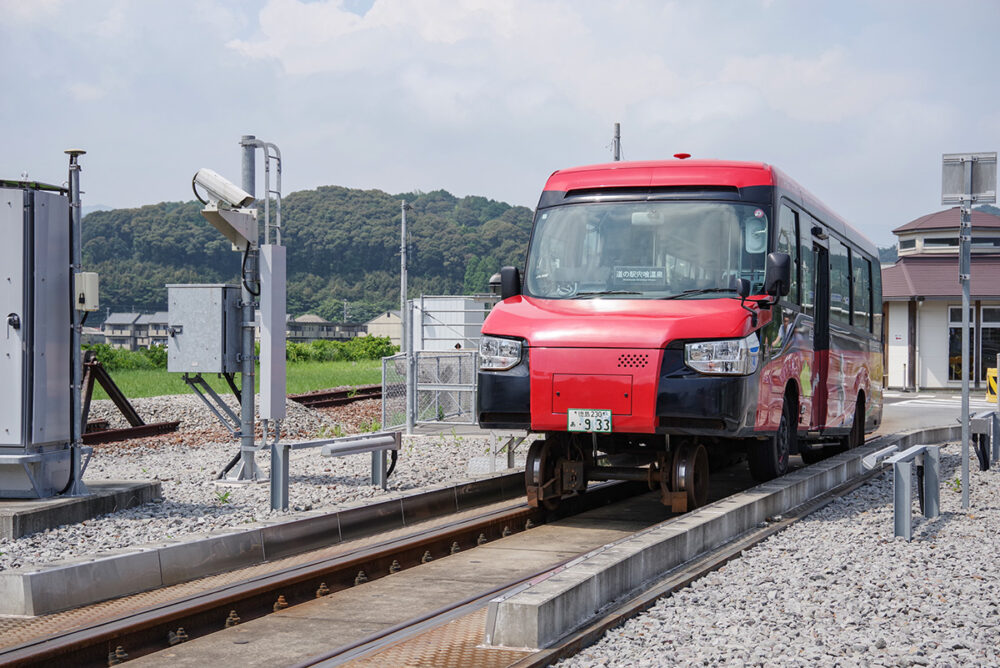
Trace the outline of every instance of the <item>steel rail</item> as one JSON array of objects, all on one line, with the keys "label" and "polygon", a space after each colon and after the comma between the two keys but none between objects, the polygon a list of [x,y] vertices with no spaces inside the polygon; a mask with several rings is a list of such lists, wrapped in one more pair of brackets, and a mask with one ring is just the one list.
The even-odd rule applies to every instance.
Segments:
[{"label": "steel rail", "polygon": [[108,443],[175,432],[179,428],[180,421],[145,424],[123,428],[88,431],[82,435],[82,443],[90,445]]},{"label": "steel rail", "polygon": [[345,405],[365,399],[377,399],[382,397],[382,385],[369,385],[341,390],[322,390],[294,395],[288,395],[289,399],[308,407],[318,408]]},{"label": "steel rail", "polygon": [[586,495],[567,500],[557,512],[548,512],[522,504],[494,510],[443,526],[426,529],[405,536],[228,585],[19,645],[0,649],[0,665],[64,666],[68,663],[74,665],[106,665],[110,654],[120,645],[131,659],[167,648],[169,634],[182,626],[190,638],[222,630],[232,609],[242,622],[272,613],[280,595],[289,606],[317,598],[323,585],[331,593],[355,586],[362,570],[367,581],[391,575],[396,561],[402,569],[422,564],[428,551],[434,559],[450,555],[456,542],[462,550],[475,548],[484,536],[488,542],[529,528],[528,522],[543,524],[548,520],[582,512],[636,493],[638,486],[621,483],[596,486]]},{"label": "steel rail", "polygon": [[541,668],[573,655],[599,640],[607,631],[620,625],[650,608],[660,599],[684,588],[742,555],[744,551],[757,545],[836,500],[852,492],[883,472],[885,466],[880,466],[862,473],[836,487],[805,502],[763,527],[749,531],[729,542],[680,566],[649,588],[634,596],[596,620],[562,638],[556,644],[512,664],[509,668]]},{"label": "steel rail", "polygon": [[[511,668],[539,668],[571,656],[598,640],[607,631],[650,608],[661,598],[679,590],[739,557],[742,553],[814,512],[863,485],[883,471],[881,467],[865,472],[803,503],[762,528],[752,530],[715,549],[680,566],[649,588],[630,597],[600,618],[561,639],[558,643],[512,664]],[[579,557],[572,557],[557,565],[506,583],[486,593],[478,594],[364,638],[296,664],[294,668],[321,665],[337,665],[361,658],[372,658],[383,648],[406,640],[487,605],[494,596],[524,585],[539,577],[561,569]]]}]

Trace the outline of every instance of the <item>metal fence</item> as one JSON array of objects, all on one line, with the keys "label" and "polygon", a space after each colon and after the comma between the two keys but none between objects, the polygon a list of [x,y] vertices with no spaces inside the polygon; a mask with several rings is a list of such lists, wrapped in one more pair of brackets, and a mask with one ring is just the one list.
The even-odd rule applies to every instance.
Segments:
[{"label": "metal fence", "polygon": [[456,351],[452,352],[420,351],[414,354],[414,367],[413,371],[416,399],[408,409],[406,388],[407,382],[406,372],[407,360],[406,353],[383,358],[383,371],[382,428],[386,430],[402,428],[407,424],[407,410],[413,411],[412,423],[444,422],[454,424],[476,424],[476,374],[478,359],[478,351]]},{"label": "metal fence", "polygon": [[382,358],[382,430],[398,429],[406,425],[407,404],[406,399],[406,372],[407,358],[404,353]]},{"label": "metal fence", "polygon": [[446,422],[456,424],[476,424],[476,374],[478,351],[435,352],[421,351],[416,353],[417,393],[415,422]]}]

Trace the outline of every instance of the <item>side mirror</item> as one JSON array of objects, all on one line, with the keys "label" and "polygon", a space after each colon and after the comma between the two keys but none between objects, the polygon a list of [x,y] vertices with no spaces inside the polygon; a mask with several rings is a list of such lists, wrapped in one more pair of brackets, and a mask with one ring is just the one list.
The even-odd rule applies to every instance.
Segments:
[{"label": "side mirror", "polygon": [[510,297],[520,295],[521,293],[521,279],[519,270],[515,267],[507,266],[502,268],[500,272],[501,298],[505,300]]},{"label": "side mirror", "polygon": [[750,294],[751,284],[749,280],[742,278],[736,279],[736,285],[735,285],[738,296],[742,299],[746,299]]},{"label": "side mirror", "polygon": [[766,260],[765,277],[765,293],[774,297],[785,296],[789,294],[790,289],[791,267],[791,259],[788,253],[781,252],[769,253]]}]

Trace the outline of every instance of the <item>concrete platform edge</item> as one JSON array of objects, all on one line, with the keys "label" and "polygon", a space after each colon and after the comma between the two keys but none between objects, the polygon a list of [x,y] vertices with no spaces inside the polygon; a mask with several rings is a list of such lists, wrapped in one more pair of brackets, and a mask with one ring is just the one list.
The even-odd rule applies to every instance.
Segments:
[{"label": "concrete platform edge", "polygon": [[491,602],[485,634],[487,644],[513,648],[544,648],[594,618],[599,610],[633,593],[647,583],[703,553],[721,546],[749,530],[769,517],[787,512],[816,496],[836,487],[862,471],[861,458],[868,453],[894,444],[904,449],[913,445],[952,441],[961,437],[961,427],[957,426],[917,430],[881,437],[864,447],[837,455],[778,480],[765,483],[639,533],[508,598],[498,598]]},{"label": "concrete platform edge", "polygon": [[63,525],[76,523],[105,514],[142,505],[162,495],[160,481],[87,481],[92,495],[84,497],[57,497],[49,499],[0,499],[0,537],[14,539]]}]

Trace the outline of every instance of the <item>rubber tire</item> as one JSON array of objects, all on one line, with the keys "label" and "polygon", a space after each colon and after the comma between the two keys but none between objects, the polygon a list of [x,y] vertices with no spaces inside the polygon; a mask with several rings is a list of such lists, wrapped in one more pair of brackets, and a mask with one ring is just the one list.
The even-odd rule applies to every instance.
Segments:
[{"label": "rubber tire", "polygon": [[851,449],[859,447],[864,443],[865,432],[864,430],[865,416],[865,408],[863,399],[861,394],[859,394],[856,403],[854,418],[850,434],[844,439],[844,449]]},{"label": "rubber tire", "polygon": [[784,404],[778,429],[774,435],[766,440],[753,442],[748,449],[748,462],[751,475],[757,482],[764,482],[781,476],[788,472],[789,455],[797,435],[795,429],[793,419],[794,412],[790,403],[786,400]]},{"label": "rubber tire", "polygon": [[864,417],[860,422],[856,418],[857,415],[864,415],[864,405],[863,405],[860,393],[856,402],[855,417],[850,432],[845,436],[839,438],[837,444],[829,447],[831,454],[840,454],[863,444],[864,440]]},{"label": "rubber tire", "polygon": [[824,447],[809,448],[808,446],[800,446],[800,450],[799,453],[805,465],[810,465],[826,459],[834,453],[831,449]]}]

